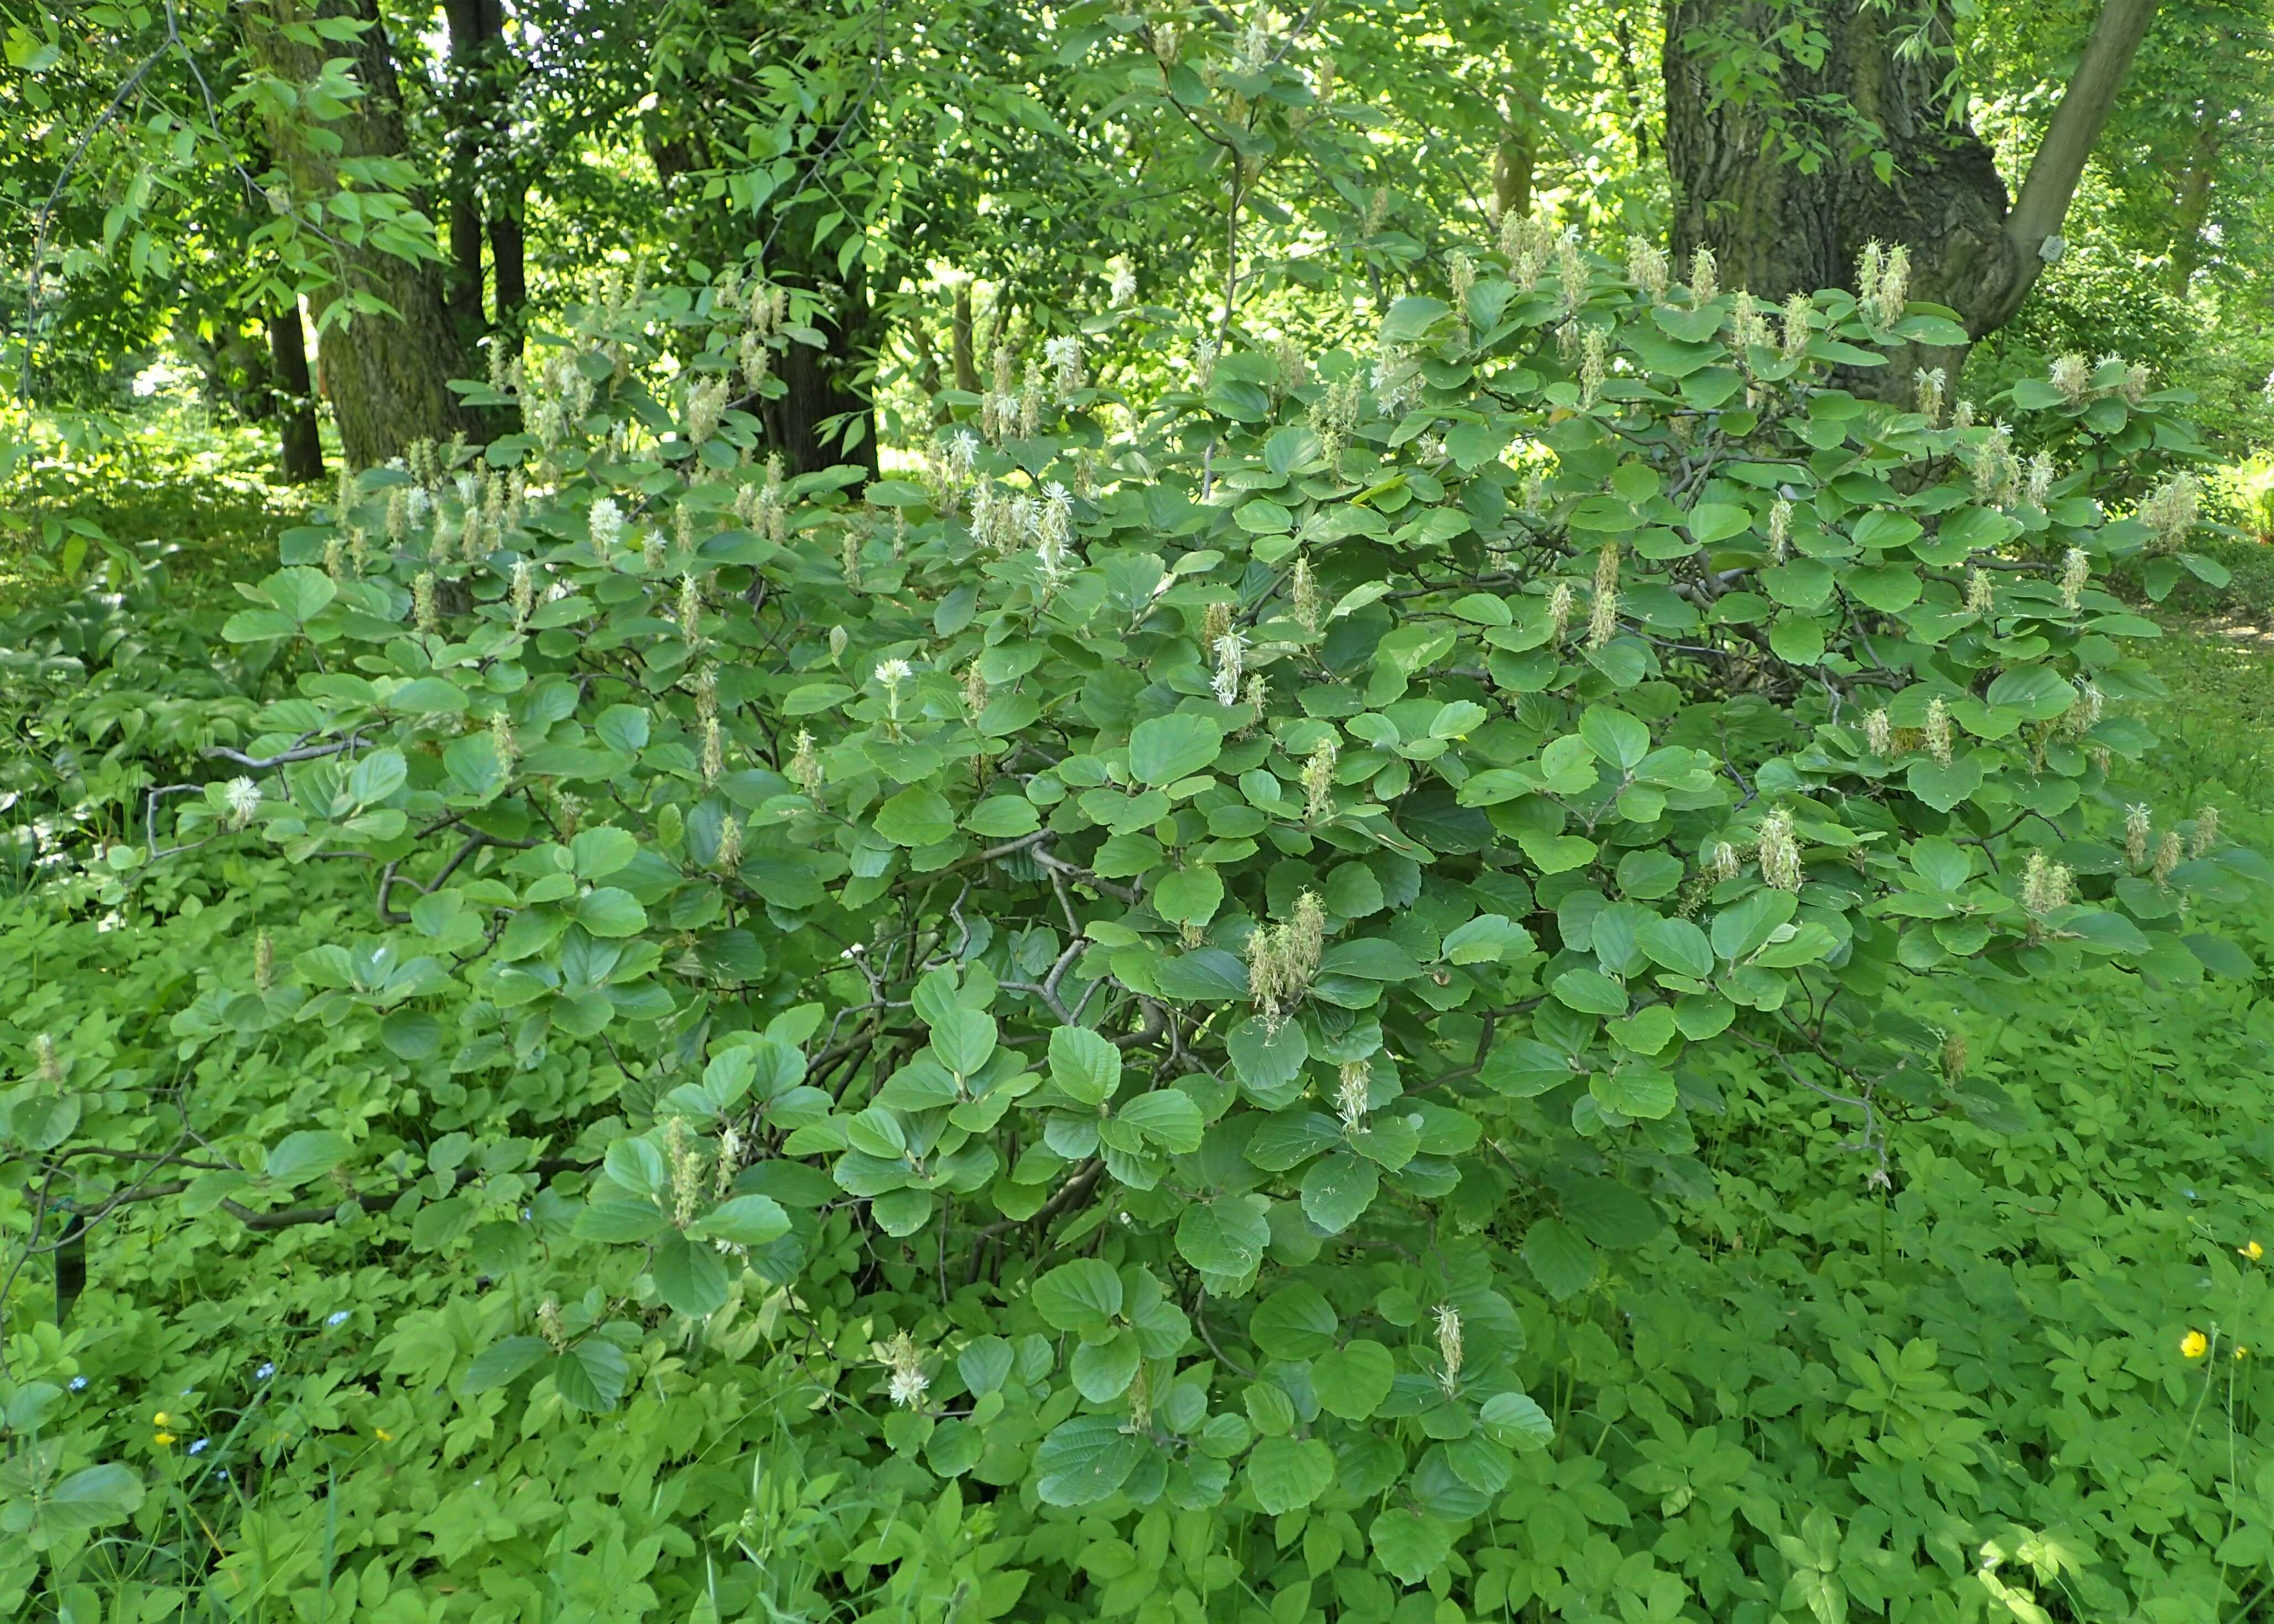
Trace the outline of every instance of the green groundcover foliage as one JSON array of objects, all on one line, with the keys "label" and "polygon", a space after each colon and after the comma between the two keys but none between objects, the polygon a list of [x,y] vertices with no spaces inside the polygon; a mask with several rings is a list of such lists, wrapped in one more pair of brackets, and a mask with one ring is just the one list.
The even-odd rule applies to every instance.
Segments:
[{"label": "green groundcover foliage", "polygon": [[[476,406],[517,409],[522,433],[354,479],[223,621],[204,699],[138,699],[138,659],[64,614],[13,670],[117,676],[51,744],[70,781],[13,852],[0,990],[26,1062],[4,1097],[11,1279],[0,1605],[78,1618],[1354,1620],[2231,1618],[2274,1575],[2274,1504],[2243,1350],[2267,1335],[2263,1007],[2249,998],[2269,866],[2202,812],[2136,800],[2161,688],[2135,647],[2157,629],[2096,583],[2120,560],[2165,583],[2189,568],[2188,430],[2121,361],[2024,380],[1978,411],[1923,375],[1909,410],[1851,391],[1890,345],[1959,341],[1947,312],[1906,303],[1899,263],[1772,312],[1642,251],[1625,267],[1525,230],[1389,310],[1374,354],[1251,353],[1161,327],[1189,387],[1140,403],[1092,387],[1077,332],[943,407],[935,455],[870,485],[762,466],[751,408],[810,330],[763,280],[611,292]],[[146,729],[145,762],[218,741],[238,776],[123,781],[103,756]],[[23,1316],[49,1270],[80,1298],[62,1327]]]}]

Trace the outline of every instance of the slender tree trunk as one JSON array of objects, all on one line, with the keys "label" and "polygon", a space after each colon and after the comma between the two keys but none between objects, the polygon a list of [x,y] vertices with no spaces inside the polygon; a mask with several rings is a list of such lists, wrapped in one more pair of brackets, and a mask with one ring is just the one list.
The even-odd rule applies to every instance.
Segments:
[{"label": "slender tree trunk", "polygon": [[276,380],[275,401],[280,429],[280,470],[288,483],[309,483],[322,480],[325,472],[315,395],[311,377],[299,307],[297,301],[267,316],[272,366]]},{"label": "slender tree trunk", "polygon": [[2186,172],[2175,200],[2173,232],[2169,253],[2168,287],[2174,297],[2185,297],[2202,259],[2202,234],[2209,214],[2214,180],[2219,160],[2219,117],[2217,106],[2207,106],[2202,111]]},{"label": "slender tree trunk", "polygon": [[[1723,283],[1776,301],[1796,290],[1854,286],[1855,267],[1868,243],[1907,245],[1912,267],[1911,297],[1953,308],[1976,339],[2009,320],[2044,264],[2059,254],[2059,224],[2157,1],[2105,0],[2090,40],[2016,198],[2010,201],[1988,146],[1957,116],[1943,53],[1899,49],[1923,26],[1938,47],[1950,39],[1951,0],[1826,0],[1819,20],[1824,55],[1813,66],[1787,56],[1776,91],[1741,102],[1722,94],[1716,70],[1733,49],[1759,50],[1789,17],[1766,0],[1668,0],[1663,59],[1667,115],[1666,149],[1675,196],[1673,244],[1678,262],[1701,246],[1714,252]],[[1903,356],[1876,375],[1892,397],[1907,397],[1912,365],[1942,365],[1954,372],[1965,348]],[[1790,141],[1814,147],[1820,160],[1811,171],[1791,156]],[[1858,144],[1858,127],[1876,132],[1876,141]]]},{"label": "slender tree trunk", "polygon": [[526,298],[523,240],[519,214],[525,189],[505,172],[505,128],[514,61],[505,41],[503,0],[444,0],[448,31],[452,124],[450,135],[450,241],[456,270],[452,294],[452,311],[470,349],[489,328],[483,312],[483,254],[487,247],[493,285],[494,326],[517,330],[519,312]]},{"label": "slender tree trunk", "polygon": [[972,283],[967,279],[955,284],[952,320],[952,365],[954,388],[966,393],[979,393],[981,384],[975,350]]},{"label": "slender tree trunk", "polygon": [[1498,216],[1528,215],[1532,208],[1536,161],[1536,138],[1529,123],[1502,124],[1502,136],[1495,150],[1493,173],[1494,199]]},{"label": "slender tree trunk", "polygon": [[[383,302],[395,315],[365,314],[326,325],[321,356],[345,458],[350,465],[363,467],[386,462],[421,438],[440,442],[478,427],[447,385],[467,372],[466,356],[446,309],[442,270],[433,260],[403,258],[371,247],[334,246],[346,281],[342,292],[365,294]],[[295,86],[317,79],[325,56],[346,55],[365,94],[344,114],[319,124],[301,115],[273,119],[272,144],[297,199],[330,199],[339,189],[339,167],[348,160],[406,157],[407,142],[391,49],[372,0],[260,0],[245,14],[247,40],[259,66]],[[291,26],[341,17],[367,23],[352,42],[313,41],[287,34]]]},{"label": "slender tree trunk", "polygon": [[[445,204],[447,208],[451,264],[446,281],[446,306],[463,347],[471,350],[484,335],[486,326],[484,305],[485,273],[484,258],[485,229],[478,199],[470,175],[453,174],[446,189]],[[453,169],[461,160],[453,153]]]},{"label": "slender tree trunk", "polygon": [[493,202],[493,213],[487,225],[493,269],[496,326],[504,331],[518,335],[527,299],[524,224],[522,216],[526,194],[516,187],[515,197]]}]

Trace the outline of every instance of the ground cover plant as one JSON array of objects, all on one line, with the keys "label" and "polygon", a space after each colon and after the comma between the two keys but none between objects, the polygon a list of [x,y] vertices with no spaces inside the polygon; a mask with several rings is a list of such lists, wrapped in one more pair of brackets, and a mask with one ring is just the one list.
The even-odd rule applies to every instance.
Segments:
[{"label": "ground cover plant", "polygon": [[[1387,311],[1364,353],[1243,347],[1125,304],[995,365],[898,477],[789,472],[764,457],[758,416],[802,312],[754,267],[692,287],[608,287],[471,402],[516,407],[525,432],[352,477],[200,631],[222,649],[186,706],[116,640],[64,645],[52,614],[12,630],[60,688],[24,701],[29,766],[0,963],[11,1042],[6,1586],[16,1608],[62,1616],[1350,1619],[2237,1618],[2274,1577],[2274,1501],[2252,1389],[2265,1299],[2264,917],[2254,744],[2233,728],[2159,756],[2156,626],[2099,583],[2119,561],[2162,583],[2195,570],[2182,403],[2126,361],[2067,365],[1975,405],[1925,368],[1887,405],[1883,352],[1949,341],[1947,312],[1908,300],[1900,256],[1772,312],[1643,244],[1588,244],[1515,217]],[[1183,387],[1127,399],[1088,377],[1088,349],[1118,338],[1177,354]]]}]

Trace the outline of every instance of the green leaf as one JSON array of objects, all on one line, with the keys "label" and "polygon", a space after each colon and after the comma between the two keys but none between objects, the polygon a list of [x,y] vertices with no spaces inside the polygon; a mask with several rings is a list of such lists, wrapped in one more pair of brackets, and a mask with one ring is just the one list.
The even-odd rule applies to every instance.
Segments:
[{"label": "green leaf", "polygon": [[1069,1375],[1083,1398],[1093,1403],[1105,1403],[1126,1393],[1139,1369],[1142,1357],[1137,1335],[1126,1327],[1100,1342],[1085,1342],[1076,1349],[1069,1364]]},{"label": "green leaf", "polygon": [[270,1152],[264,1169],[267,1177],[289,1188],[305,1184],[332,1169],[348,1156],[351,1145],[343,1134],[328,1131],[302,1131],[289,1135]]},{"label": "green leaf", "polygon": [[1562,1191],[1562,1214],[1586,1239],[1598,1245],[1616,1250],[1638,1248],[1654,1237],[1664,1226],[1656,1208],[1648,1199],[1629,1184],[1607,1177],[1582,1178]]},{"label": "green leaf", "polygon": [[1744,532],[1751,528],[1752,518],[1746,509],[1734,505],[1713,502],[1699,502],[1690,512],[1685,522],[1695,541],[1702,545],[1709,545]]},{"label": "green leaf", "polygon": [[1610,977],[1593,969],[1579,968],[1563,972],[1552,984],[1550,989],[1557,1001],[1573,1009],[1592,1013],[1608,1015],[1624,1014],[1628,1006],[1628,996],[1623,988]]},{"label": "green leaf", "polygon": [[1196,865],[1167,872],[1155,885],[1152,899],[1156,912],[1170,922],[1201,926],[1211,919],[1224,900],[1224,885],[1217,871],[1212,867]]},{"label": "green leaf", "polygon": [[143,1481],[127,1466],[108,1462],[75,1471],[34,1500],[31,1508],[36,1519],[36,1548],[50,1544],[58,1534],[77,1533],[124,1521],[139,1510],[145,1494]]},{"label": "green leaf", "polygon": [[1066,1094],[1083,1104],[1095,1106],[1111,1097],[1119,1086],[1123,1063],[1121,1053],[1110,1041],[1087,1027],[1062,1026],[1052,1030],[1049,1043],[1049,1062],[1053,1083]]},{"label": "green leaf", "polygon": [[1097,1259],[1081,1259],[1046,1272],[1034,1285],[1033,1300],[1035,1310],[1053,1329],[1078,1333],[1103,1327],[1121,1312],[1124,1299],[1123,1282],[1111,1267]]},{"label": "green leaf", "polygon": [[1394,1507],[1376,1515],[1368,1531],[1374,1551],[1382,1568],[1408,1586],[1423,1583],[1451,1555],[1452,1538],[1449,1525],[1426,1513],[1404,1507]]},{"label": "green leaf", "polygon": [[1396,1368],[1389,1351],[1374,1340],[1360,1339],[1320,1354],[1312,1365],[1313,1393],[1324,1410],[1346,1421],[1359,1422],[1372,1417],[1390,1392]]},{"label": "green leaf", "polygon": [[1230,1280],[1245,1277],[1257,1267],[1271,1236],[1261,1198],[1223,1194],[1205,1203],[1195,1201],[1183,1208],[1176,1230],[1178,1252],[1196,1269]]},{"label": "green leaf", "polygon": [[702,1319],[726,1304],[730,1280],[719,1253],[708,1244],[693,1242],[687,1236],[674,1233],[665,1236],[657,1245],[651,1270],[659,1296],[674,1312]]},{"label": "green leaf", "polygon": [[1129,748],[1129,771],[1141,783],[1163,787],[1198,772],[1216,760],[1222,750],[1223,729],[1211,718],[1185,711],[1141,721],[1132,732]]},{"label": "green leaf", "polygon": [[994,1018],[983,1011],[957,1006],[943,1012],[930,1026],[930,1046],[943,1065],[958,1077],[971,1078],[979,1074],[997,1050],[998,1027]]},{"label": "green leaf", "polygon": [[1442,300],[1425,296],[1406,296],[1395,300],[1383,320],[1381,332],[1382,342],[1393,344],[1415,343],[1424,338],[1439,321],[1449,314],[1451,307]]},{"label": "green leaf", "polygon": [[1823,626],[1818,620],[1803,615],[1781,613],[1773,623],[1770,631],[1770,649],[1781,659],[1794,665],[1814,665],[1823,658],[1826,647]]},{"label": "green leaf", "polygon": [[590,1414],[612,1410],[629,1384],[629,1370],[623,1353],[612,1343],[596,1337],[588,1337],[554,1360],[550,1367],[554,1384],[563,1401],[572,1408]]},{"label": "green leaf", "polygon": [[597,1199],[577,1213],[572,1230],[579,1237],[608,1244],[633,1244],[648,1242],[669,1225],[669,1218],[650,1199]]},{"label": "green leaf", "polygon": [[953,808],[937,792],[922,786],[911,786],[886,800],[877,810],[873,824],[877,835],[899,846],[916,848],[937,845],[954,837],[955,818]]},{"label": "green leaf", "polygon": [[1123,1430],[1121,1419],[1114,1415],[1080,1416],[1062,1423],[1043,1439],[1034,1457],[1035,1490],[1045,1503],[1064,1507],[1095,1504],[1118,1491],[1135,1469],[1143,1451],[1138,1439]]},{"label": "green leaf", "polygon": [[1948,812],[1978,791],[1985,779],[1982,764],[1975,755],[1956,756],[1946,766],[1928,757],[1913,761],[1906,771],[1906,783],[1912,794],[1938,811]]},{"label": "green leaf", "polygon": [[1487,1436],[1503,1446],[1528,1451],[1545,1448],[1554,1441],[1554,1424],[1538,1403],[1523,1393],[1499,1393],[1486,1400],[1480,1409],[1480,1419]]},{"label": "green leaf", "polygon": [[1637,718],[1606,706],[1592,705],[1581,715],[1577,734],[1603,763],[1623,772],[1630,772],[1650,752],[1649,727]]},{"label": "green leaf", "polygon": [[1280,1288],[1257,1306],[1249,1321],[1249,1335],[1264,1354],[1275,1358],[1295,1360],[1314,1358],[1331,1348],[1337,1322],[1333,1309],[1315,1288],[1299,1282]]},{"label": "green leaf", "polygon": [[1632,1118],[1654,1119],[1665,1116],[1674,1109],[1678,1095],[1672,1076],[1657,1068],[1626,1062],[1614,1071],[1596,1072],[1590,1080],[1590,1094],[1602,1108]]},{"label": "green leaf", "polygon": [[224,639],[232,643],[246,643],[269,641],[295,635],[299,628],[290,617],[273,610],[246,609],[233,613],[222,625],[222,633]]},{"label": "green leaf", "polygon": [[1554,1218],[1540,1218],[1529,1226],[1522,1248],[1522,1257],[1536,1280],[1555,1300],[1563,1301],[1587,1289],[1593,1282],[1596,1268],[1596,1255],[1586,1241],[1567,1225]]},{"label": "green leaf", "polygon": [[574,874],[581,880],[594,881],[621,870],[638,856],[638,842],[633,835],[618,828],[601,826],[580,831],[570,842],[569,850]]},{"label": "green leaf", "polygon": [[1282,1436],[1261,1439],[1251,1452],[1246,1467],[1248,1481],[1259,1507],[1267,1515],[1276,1516],[1311,1504],[1332,1485],[1336,1470],[1333,1453],[1321,1440]]},{"label": "green leaf", "polygon": [[1639,926],[1635,936],[1638,947],[1655,963],[1680,975],[1701,981],[1712,976],[1715,959],[1705,932],[1689,920],[1677,917],[1653,917]]},{"label": "green leaf", "polygon": [[1305,1213],[1314,1224],[1329,1235],[1340,1233],[1363,1214],[1379,1192],[1380,1171],[1374,1162],[1343,1151],[1316,1160],[1306,1170],[1301,1186],[1301,1203]]},{"label": "green leaf", "polygon": [[538,1363],[549,1351],[549,1344],[541,1337],[523,1335],[507,1338],[485,1350],[470,1363],[462,1390],[472,1395],[507,1385]]},{"label": "green leaf", "polygon": [[1275,1025],[1252,1015],[1232,1028],[1227,1041],[1235,1075],[1252,1100],[1267,1109],[1276,1109],[1294,1099],[1309,1051],[1306,1032],[1299,1022],[1290,1020]]},{"label": "green leaf", "polygon": [[643,906],[627,891],[618,887],[598,887],[576,900],[573,910],[576,922],[595,937],[619,938],[635,935],[646,929],[647,918]]},{"label": "green leaf", "polygon": [[777,1201],[763,1194],[735,1195],[711,1210],[690,1227],[689,1234],[699,1239],[716,1239],[747,1247],[760,1246],[787,1233],[791,1226],[787,1214]]},{"label": "green leaf", "polygon": [[1040,827],[1040,816],[1035,806],[1021,796],[1000,795],[981,801],[964,820],[964,828],[985,839],[1006,839],[1032,832]]},{"label": "green leaf", "polygon": [[1173,1086],[1144,1094],[1115,1111],[1115,1119],[1137,1128],[1149,1139],[1171,1154],[1188,1154],[1199,1148],[1206,1124],[1199,1106],[1191,1095]]},{"label": "green leaf", "polygon": [[1329,947],[1321,959],[1320,973],[1348,975],[1368,981],[1394,981],[1413,979],[1422,974],[1422,967],[1405,949],[1385,938],[1369,937],[1339,943]]},{"label": "green leaf", "polygon": [[279,612],[304,626],[332,604],[338,593],[337,585],[322,570],[307,567],[293,567],[272,574],[260,583],[260,590]]},{"label": "green leaf", "polygon": [[2257,968],[2249,955],[2228,938],[2207,933],[2189,933],[2183,936],[2184,944],[2211,973],[2223,978],[2248,983],[2255,979]]}]

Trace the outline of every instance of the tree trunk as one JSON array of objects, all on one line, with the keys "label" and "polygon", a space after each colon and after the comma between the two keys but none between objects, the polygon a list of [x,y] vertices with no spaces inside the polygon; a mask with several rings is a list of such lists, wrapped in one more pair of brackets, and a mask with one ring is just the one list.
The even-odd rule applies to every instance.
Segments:
[{"label": "tree trunk", "polygon": [[[384,302],[396,315],[365,314],[328,324],[322,335],[322,363],[346,461],[358,468],[385,462],[422,438],[440,442],[478,427],[447,384],[467,372],[465,354],[446,309],[442,273],[434,260],[406,259],[372,247],[332,245],[345,282],[341,293],[363,293]],[[305,117],[287,116],[272,120],[273,145],[297,200],[328,199],[340,190],[340,165],[357,159],[406,157],[407,143],[391,49],[372,0],[262,0],[245,15],[249,44],[260,68],[297,86],[316,80],[327,56],[346,55],[365,94],[340,117],[318,125]],[[328,18],[352,18],[368,24],[351,43],[290,37],[286,29]]]},{"label": "tree trunk", "polygon": [[[484,246],[485,231],[478,198],[471,176],[452,173],[446,192],[451,267],[447,278],[446,306],[463,348],[471,350],[486,332]],[[455,151],[452,156],[454,172],[462,159]]]},{"label": "tree trunk", "polygon": [[270,312],[267,319],[273,369],[276,380],[275,400],[280,428],[280,470],[287,483],[303,484],[322,480],[325,471],[314,392],[310,374],[300,309],[296,301],[281,310]]},{"label": "tree trunk", "polygon": [[483,313],[483,252],[486,243],[493,281],[494,326],[515,329],[526,296],[523,246],[519,212],[525,189],[505,172],[505,127],[515,64],[505,42],[503,0],[444,0],[449,38],[450,136],[450,241],[456,270],[452,294],[452,310],[470,350],[489,328]]},{"label": "tree trunk", "polygon": [[1492,177],[1495,217],[1528,216],[1532,208],[1536,157],[1536,139],[1530,124],[1503,124],[1502,138],[1496,147]]},{"label": "tree trunk", "polygon": [[[1717,75],[1733,50],[1758,51],[1789,19],[1768,0],[1669,0],[1663,54],[1667,154],[1675,194],[1673,245],[1678,267],[1702,245],[1715,253],[1722,282],[1776,302],[1793,292],[1855,285],[1856,264],[1868,243],[1906,245],[1912,267],[1910,297],[1951,307],[1976,339],[2007,321],[2049,259],[2058,258],[2059,222],[2156,6],[2156,0],[2105,0],[2088,47],[2055,114],[2018,199],[2010,201],[1989,147],[1955,112],[1945,53],[1898,49],[1924,26],[1937,46],[1947,45],[1953,12],[1949,0],[1828,0],[1811,34],[1824,48],[1813,67],[1785,56],[1775,91],[1740,100],[1721,94]],[[1876,375],[1889,398],[1909,398],[1912,365],[1942,365],[1954,373],[1966,349],[1901,355]],[[1819,160],[1809,173],[1796,158],[1802,149]]]},{"label": "tree trunk", "polygon": [[960,391],[975,395],[980,391],[981,384],[975,350],[972,283],[967,279],[956,282],[953,296],[951,340],[953,386]]},{"label": "tree trunk", "polygon": [[526,193],[516,186],[513,198],[492,202],[493,213],[487,225],[493,269],[496,326],[501,329],[517,335],[527,299],[524,224],[522,216]]},{"label": "tree trunk", "polygon": [[2220,109],[2214,104],[2202,109],[2188,163],[2175,201],[2173,230],[2169,254],[2168,286],[2174,297],[2185,297],[2202,259],[2202,234],[2209,215],[2214,180],[2220,156]]},{"label": "tree trunk", "polygon": [[[870,480],[879,476],[875,413],[863,373],[870,373],[885,337],[883,314],[869,298],[865,272],[857,262],[840,280],[830,252],[813,258],[801,251],[812,241],[821,207],[809,203],[794,206],[772,229],[774,249],[764,268],[772,281],[820,294],[825,305],[811,324],[825,342],[820,349],[792,340],[776,368],[786,392],[756,406],[771,443],[783,453],[791,473],[804,473],[847,463],[861,467]],[[677,182],[712,167],[707,123],[712,111],[691,98],[663,109],[645,132],[645,146],[669,196]],[[746,238],[738,227],[720,225],[740,217],[710,206],[681,204],[672,218],[684,252],[713,266],[742,262]]]},{"label": "tree trunk", "polygon": [[825,341],[821,349],[792,341],[779,367],[787,393],[761,405],[762,419],[794,473],[812,472],[847,462],[861,467],[870,480],[878,477],[879,467],[873,402],[856,383],[857,372],[874,353],[880,338],[877,315],[867,297],[864,280],[857,267],[829,310],[813,322]]}]

